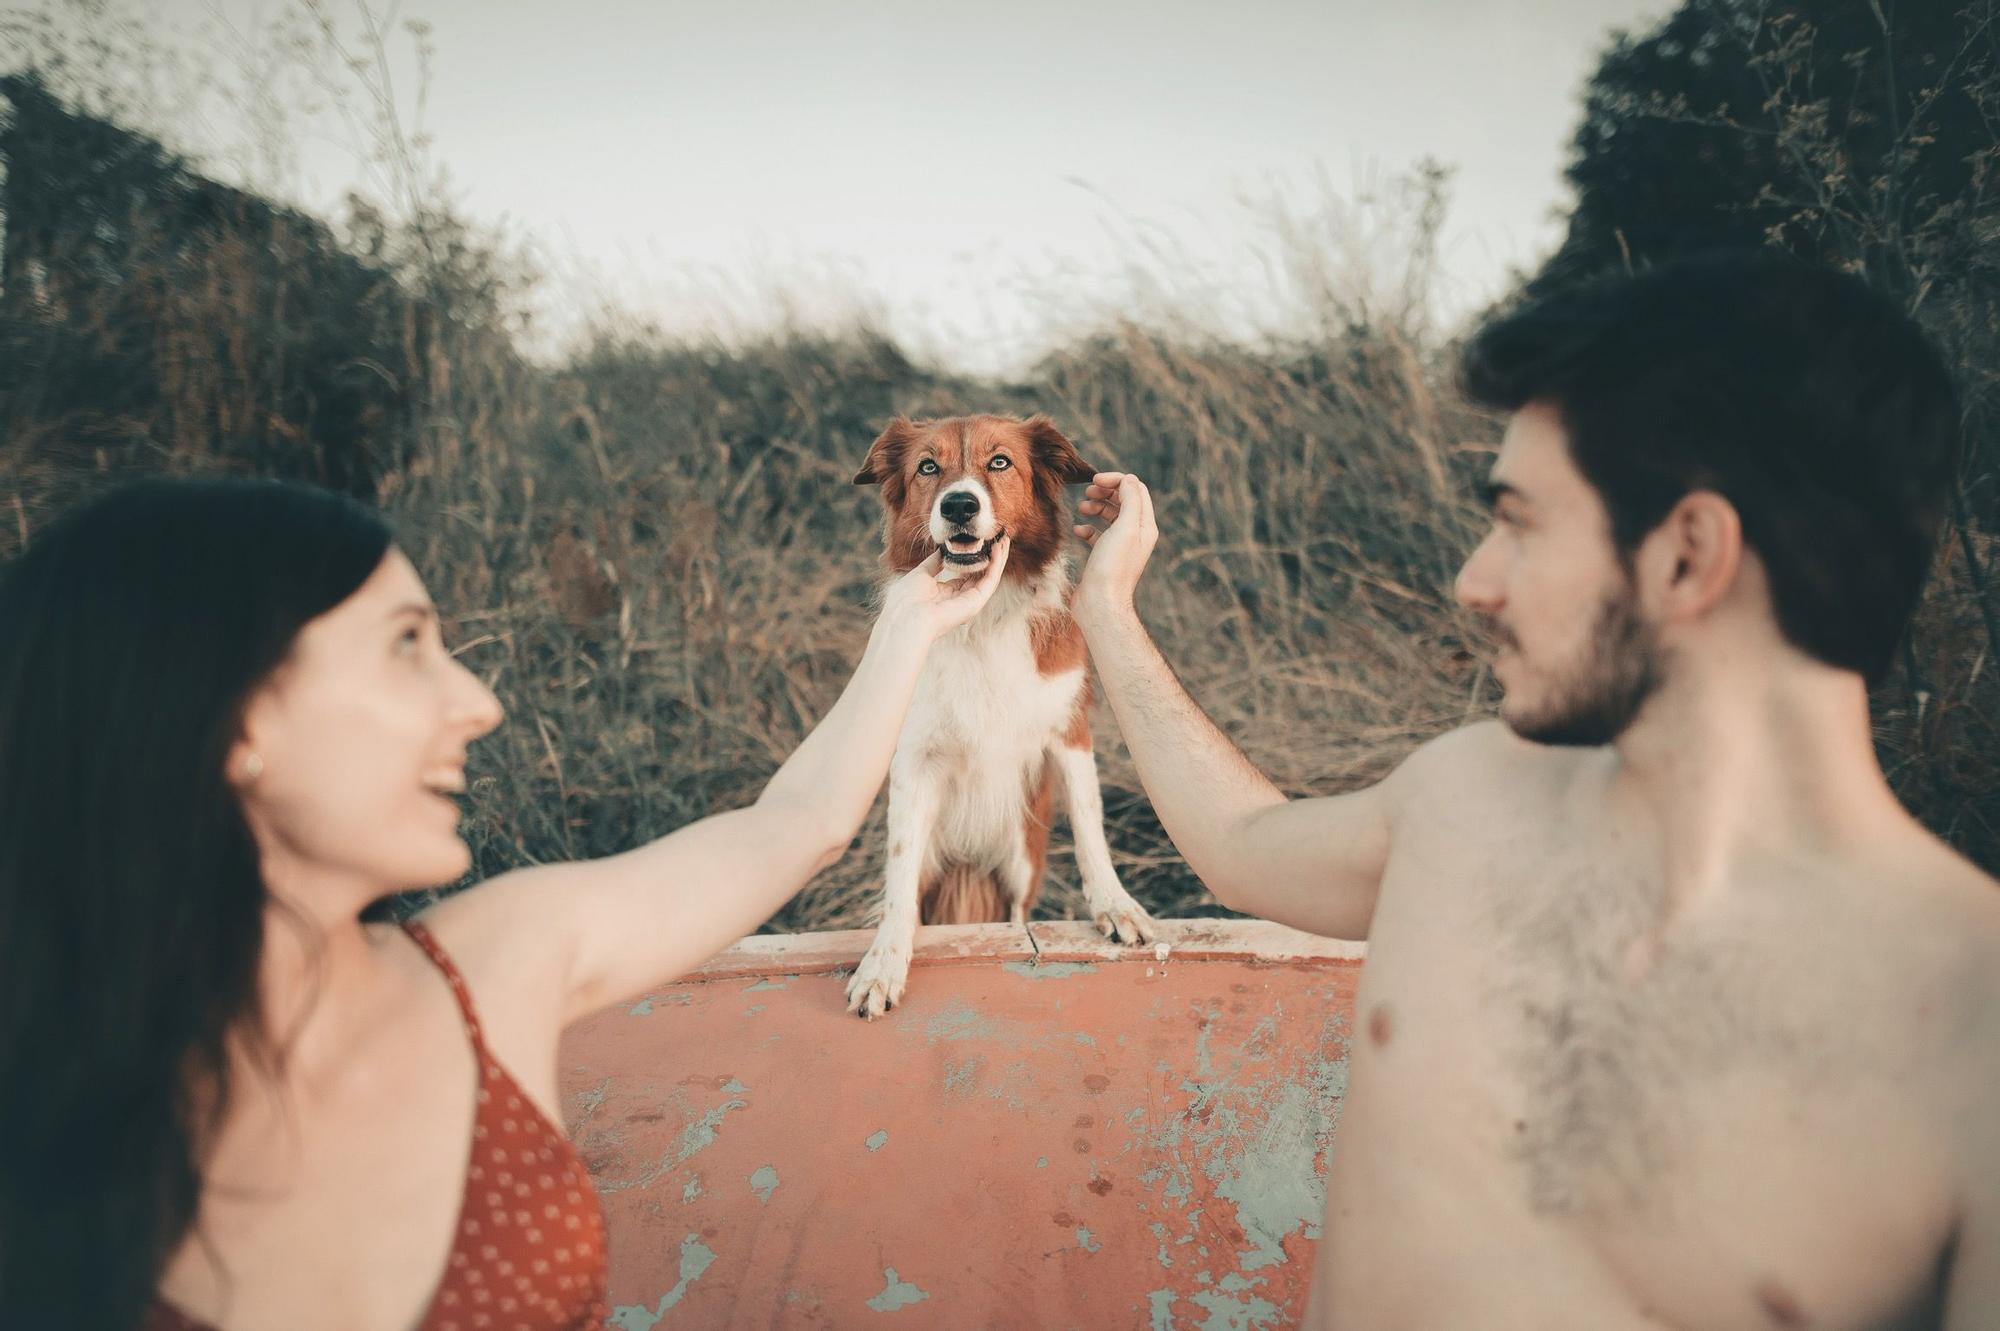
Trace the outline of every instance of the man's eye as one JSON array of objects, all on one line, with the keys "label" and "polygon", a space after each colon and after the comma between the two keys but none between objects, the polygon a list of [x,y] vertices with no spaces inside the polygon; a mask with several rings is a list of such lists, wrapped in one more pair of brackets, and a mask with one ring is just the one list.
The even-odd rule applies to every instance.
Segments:
[{"label": "man's eye", "polygon": [[421,632],[415,627],[411,627],[404,630],[398,637],[396,646],[398,651],[413,651],[421,644]]},{"label": "man's eye", "polygon": [[1002,454],[992,458],[988,465],[990,470],[1004,470],[1012,466],[1011,461],[1006,455]]},{"label": "man's eye", "polygon": [[918,463],[917,471],[919,475],[937,475],[940,469],[934,460],[927,458]]}]

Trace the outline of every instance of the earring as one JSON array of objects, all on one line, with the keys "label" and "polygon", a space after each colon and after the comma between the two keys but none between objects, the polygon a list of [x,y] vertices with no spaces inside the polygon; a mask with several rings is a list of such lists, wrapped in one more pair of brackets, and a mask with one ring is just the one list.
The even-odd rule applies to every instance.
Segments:
[{"label": "earring", "polygon": [[253,751],[246,756],[243,765],[244,780],[254,781],[260,776],[263,770],[263,764],[260,756]]}]

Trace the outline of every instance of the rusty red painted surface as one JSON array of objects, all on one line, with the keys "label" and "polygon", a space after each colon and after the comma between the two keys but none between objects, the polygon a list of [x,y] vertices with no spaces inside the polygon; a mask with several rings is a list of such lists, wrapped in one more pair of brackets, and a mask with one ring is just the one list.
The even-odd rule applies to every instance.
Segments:
[{"label": "rusty red painted surface", "polygon": [[1085,925],[981,926],[923,929],[904,1005],[871,1025],[844,1012],[843,978],[869,942],[869,931],[750,939],[680,982],[576,1025],[561,1050],[565,1112],[604,1198],[610,1229],[613,1325],[627,1331],[674,1327],[1274,1327],[1296,1323],[1303,1304],[1324,1200],[1323,1182],[1344,1076],[1360,950],[1256,922],[1167,922],[1170,954],[1102,946]]}]

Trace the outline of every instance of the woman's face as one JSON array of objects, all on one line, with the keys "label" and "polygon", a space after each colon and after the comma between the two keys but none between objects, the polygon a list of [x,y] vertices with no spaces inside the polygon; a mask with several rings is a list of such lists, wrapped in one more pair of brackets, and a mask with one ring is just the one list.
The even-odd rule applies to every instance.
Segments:
[{"label": "woman's face", "polygon": [[466,746],[498,725],[503,711],[492,693],[445,650],[434,609],[412,564],[392,547],[368,580],[343,602],[304,626],[286,662],[252,699],[228,768],[261,851],[267,879],[275,884],[297,875],[354,879],[364,900],[393,891],[445,883],[460,877],[470,865],[470,852],[457,833],[460,811],[452,795],[463,791]]}]

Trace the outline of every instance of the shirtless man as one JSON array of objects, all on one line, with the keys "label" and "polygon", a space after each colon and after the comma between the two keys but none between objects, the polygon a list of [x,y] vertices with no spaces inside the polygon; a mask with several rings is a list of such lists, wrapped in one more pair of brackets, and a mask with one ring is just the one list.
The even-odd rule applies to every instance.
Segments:
[{"label": "shirtless man", "polygon": [[1330,798],[1287,800],[1221,735],[1182,689],[1133,611],[1133,591],[1157,537],[1153,500],[1136,476],[1104,473],[1087,492],[1079,534],[1093,549],[1075,603],[1098,671],[1150,797],[1175,844],[1221,903],[1300,928],[1370,943],[1307,1326],[1354,1331],[1679,1327],[1693,1331],[2000,1326],[2000,889],[1900,808],[1874,758],[1865,684],[1886,671],[1922,582],[1957,453],[1957,406],[1938,356],[1895,307],[1853,280],[1766,256],[1680,264],[1531,307],[1487,327],[1467,349],[1466,380],[1476,399],[1512,414],[1488,486],[1494,525],[1460,572],[1456,594],[1495,629],[1501,717],[1429,741],[1378,786]]}]

